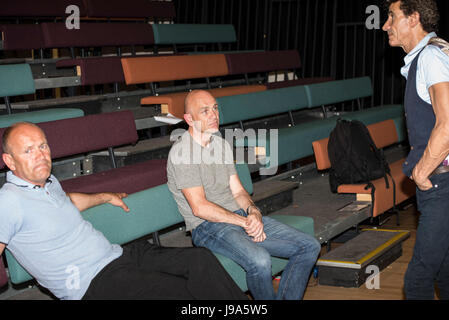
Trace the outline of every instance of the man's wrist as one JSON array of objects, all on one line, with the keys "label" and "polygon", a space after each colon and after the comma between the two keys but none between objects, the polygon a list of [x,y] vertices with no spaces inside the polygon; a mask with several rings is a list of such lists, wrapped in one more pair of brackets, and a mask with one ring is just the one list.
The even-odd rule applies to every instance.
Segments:
[{"label": "man's wrist", "polygon": [[246,210],[247,215],[250,215],[251,211],[255,212],[253,210],[255,209],[256,210],[261,214],[262,214],[262,210],[258,207],[255,205],[253,204],[249,206],[248,207]]}]

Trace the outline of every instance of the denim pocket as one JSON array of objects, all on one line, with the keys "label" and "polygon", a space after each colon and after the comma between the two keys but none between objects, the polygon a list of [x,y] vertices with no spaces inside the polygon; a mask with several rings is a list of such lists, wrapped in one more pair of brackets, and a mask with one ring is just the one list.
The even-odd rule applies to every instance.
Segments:
[{"label": "denim pocket", "polygon": [[436,187],[433,183],[432,186],[430,189],[424,190],[423,190],[418,187],[417,188],[418,191],[424,193],[429,193],[435,189],[436,189]]},{"label": "denim pocket", "polygon": [[433,191],[438,188],[438,176],[433,176],[429,178],[430,182],[432,183],[432,187],[430,189],[426,190],[422,190],[418,187],[417,186],[417,191],[424,193],[429,193]]}]

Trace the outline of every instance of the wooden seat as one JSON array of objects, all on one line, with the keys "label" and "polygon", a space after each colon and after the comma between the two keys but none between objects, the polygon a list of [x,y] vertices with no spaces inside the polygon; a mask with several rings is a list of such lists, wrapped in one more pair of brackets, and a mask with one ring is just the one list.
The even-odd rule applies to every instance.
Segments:
[{"label": "wooden seat", "polygon": [[[169,113],[178,118],[182,119],[184,112],[184,101],[189,92],[179,92],[175,93],[156,96],[151,96],[141,99],[141,105],[160,104],[161,106],[161,112],[167,114]],[[267,90],[265,85],[244,85],[242,86],[236,86],[221,88],[216,88],[207,90],[215,97],[229,96],[234,95]]]},{"label": "wooden seat", "polygon": [[223,54],[212,54],[210,55],[181,55],[167,56],[145,57],[129,57],[121,59],[126,84],[137,84],[158,82],[193,79],[204,78],[228,75],[228,69],[225,58]]},{"label": "wooden seat", "polygon": [[[130,110],[97,114],[80,117],[38,123],[38,126],[45,132],[51,151],[52,159],[59,159],[104,150],[108,150],[112,160],[114,156],[114,147],[133,144],[138,141],[138,135],[136,129],[134,117]],[[135,164],[118,168],[115,168],[115,162],[111,161],[111,169],[89,175],[83,175],[62,181],[68,192],[83,192],[114,191],[121,190],[121,192],[132,193],[165,183],[166,179],[166,160],[152,159]],[[0,157],[0,170],[6,166]],[[0,132],[0,137],[6,129],[1,127]]]}]

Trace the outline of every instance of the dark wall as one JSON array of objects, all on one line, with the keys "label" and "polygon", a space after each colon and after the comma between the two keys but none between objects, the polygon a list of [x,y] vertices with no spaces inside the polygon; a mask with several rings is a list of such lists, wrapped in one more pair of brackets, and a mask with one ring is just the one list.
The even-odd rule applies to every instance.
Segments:
[{"label": "dark wall", "polygon": [[[337,22],[360,22],[365,21],[367,15],[365,13],[365,8],[370,5],[378,5],[381,9],[381,18],[382,22],[385,22],[387,18],[387,12],[383,5],[383,0],[337,0],[338,5],[337,18]],[[439,30],[439,36],[449,39],[449,20],[446,16],[445,13],[449,12],[449,0],[436,0],[439,10],[441,16]]]},{"label": "dark wall", "polygon": [[[303,65],[300,74],[305,77],[318,76],[330,76],[341,79],[363,76],[368,76],[372,78],[374,94],[369,104],[374,105],[388,103],[402,103],[405,82],[400,73],[405,53],[399,48],[389,48],[386,33],[381,30],[367,30],[364,23],[369,15],[364,12],[369,5],[378,5],[381,9],[381,27],[386,20],[387,12],[383,6],[383,0],[183,0],[173,0],[177,9],[176,23],[232,23],[237,31],[238,42],[226,48],[234,50],[251,50],[256,49],[275,50],[298,49]],[[449,20],[444,13],[449,12],[449,0],[437,0],[441,16],[439,36],[449,40]]]}]

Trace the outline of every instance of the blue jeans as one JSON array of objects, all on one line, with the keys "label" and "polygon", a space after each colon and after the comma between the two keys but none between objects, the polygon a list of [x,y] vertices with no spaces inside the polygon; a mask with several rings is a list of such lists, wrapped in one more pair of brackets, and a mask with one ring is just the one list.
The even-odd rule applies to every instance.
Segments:
[{"label": "blue jeans", "polygon": [[[263,242],[255,242],[247,234],[243,228],[232,224],[220,223],[205,221],[193,230],[192,235],[193,242],[196,246],[208,248],[212,251],[223,255],[231,259],[241,266],[246,272],[247,286],[254,298],[259,300],[290,299],[301,299],[306,288],[311,270],[315,263],[321,248],[319,242],[313,237],[294,228],[281,223],[269,217],[264,216],[263,221],[266,238]],[[277,295],[275,294],[272,282],[271,261],[271,256],[288,258],[289,262],[283,272]],[[245,210],[240,209],[234,213],[246,216]]]},{"label": "blue jeans", "polygon": [[404,282],[405,293],[407,299],[434,299],[434,285],[436,280],[440,293],[440,299],[449,299],[449,173],[443,173],[430,178],[434,187],[427,191],[422,191],[417,188],[417,203],[420,214],[419,223],[416,236],[416,241],[412,258],[405,275]]}]

